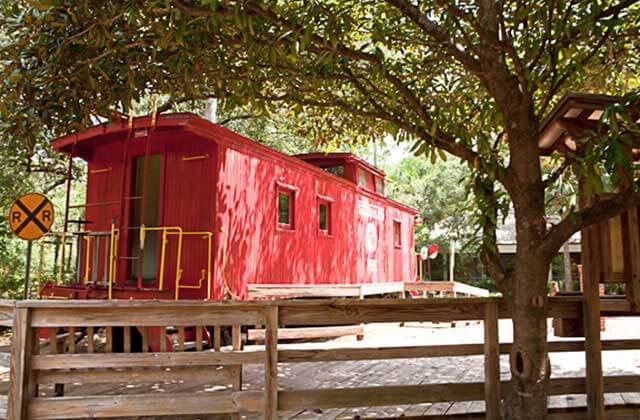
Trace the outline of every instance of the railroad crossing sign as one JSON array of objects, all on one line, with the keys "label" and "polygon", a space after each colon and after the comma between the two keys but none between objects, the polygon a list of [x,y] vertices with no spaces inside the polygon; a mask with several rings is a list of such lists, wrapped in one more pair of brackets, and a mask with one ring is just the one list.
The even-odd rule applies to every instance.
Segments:
[{"label": "railroad crossing sign", "polygon": [[31,241],[38,239],[45,235],[50,229],[54,220],[54,209],[53,205],[49,199],[43,195],[35,193],[28,193],[15,200],[9,211],[8,217],[11,230],[20,238]]}]

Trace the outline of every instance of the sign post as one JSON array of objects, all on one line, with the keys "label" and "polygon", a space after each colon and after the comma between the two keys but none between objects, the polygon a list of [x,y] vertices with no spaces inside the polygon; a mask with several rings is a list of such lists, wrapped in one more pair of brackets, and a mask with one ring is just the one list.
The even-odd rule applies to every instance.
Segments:
[{"label": "sign post", "polygon": [[431,275],[431,271],[430,262],[431,260],[436,258],[438,254],[439,248],[438,244],[434,244],[427,246],[422,247],[419,254],[420,258],[420,268],[419,272],[420,280],[422,280],[422,274],[424,262],[425,260],[427,263],[427,268],[428,272],[427,275],[428,281],[432,281]]},{"label": "sign post", "polygon": [[27,244],[26,261],[25,274],[24,289],[24,293],[23,297],[25,300],[29,298],[29,288],[30,272],[32,253],[32,241],[28,241]]},{"label": "sign post", "polygon": [[9,226],[14,233],[20,238],[28,241],[27,246],[25,273],[25,279],[24,298],[28,300],[29,294],[29,288],[30,272],[32,252],[32,241],[39,239],[50,231],[52,225],[54,220],[54,208],[52,203],[46,196],[35,193],[28,193],[15,200],[10,208],[8,215]]}]

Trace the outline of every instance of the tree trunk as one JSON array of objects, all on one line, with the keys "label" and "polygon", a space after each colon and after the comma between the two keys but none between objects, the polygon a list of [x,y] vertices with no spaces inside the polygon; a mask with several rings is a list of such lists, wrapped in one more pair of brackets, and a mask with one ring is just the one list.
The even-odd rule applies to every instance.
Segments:
[{"label": "tree trunk", "polygon": [[507,420],[543,420],[547,418],[547,399],[550,371],[547,340],[547,283],[552,257],[543,246],[547,231],[547,222],[545,216],[544,187],[541,182],[541,174],[539,159],[530,159],[531,155],[537,156],[537,140],[528,136],[533,131],[533,127],[523,132],[517,130],[508,134],[513,138],[527,140],[511,146],[511,166],[514,178],[510,193],[513,202],[516,221],[516,233],[517,249],[514,269],[510,276],[510,286],[507,300],[510,305],[513,321],[514,339],[510,357],[511,383],[506,397],[504,414]]},{"label": "tree trunk", "polygon": [[547,406],[547,394],[549,371],[549,365],[547,349],[547,333],[546,304],[548,265],[545,258],[528,255],[517,257],[516,267],[512,281],[512,313],[514,337],[514,343],[510,356],[510,363],[512,379],[505,403],[505,418],[511,420],[540,420],[546,418]]}]

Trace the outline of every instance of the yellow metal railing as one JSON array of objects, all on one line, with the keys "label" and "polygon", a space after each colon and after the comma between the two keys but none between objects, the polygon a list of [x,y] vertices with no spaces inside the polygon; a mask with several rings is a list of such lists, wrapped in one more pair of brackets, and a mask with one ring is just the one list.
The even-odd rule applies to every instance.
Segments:
[{"label": "yellow metal railing", "polygon": [[112,301],[113,285],[114,280],[117,269],[117,251],[118,247],[119,231],[115,227],[115,223],[112,222],[110,231],[109,252],[108,282],[108,299]]},{"label": "yellow metal railing", "polygon": [[146,237],[146,233],[152,231],[157,231],[162,232],[160,264],[160,270],[158,280],[158,290],[164,290],[164,276],[166,256],[167,235],[171,234],[178,235],[178,241],[176,261],[176,272],[175,276],[176,284],[176,291],[181,275],[181,264],[183,237],[184,233],[181,227],[176,226],[164,227],[147,227],[143,225],[140,228],[140,239],[141,249],[143,248]]},{"label": "yellow metal railing", "polygon": [[[212,277],[211,269],[212,263],[213,241],[213,233],[204,231],[186,232],[179,226],[154,226],[150,227],[142,225],[140,229],[140,251],[142,256],[148,232],[161,232],[160,264],[158,276],[158,290],[162,291],[165,287],[165,274],[167,263],[167,245],[169,236],[177,236],[176,266],[175,277],[175,300],[179,298],[181,289],[200,289],[204,286],[203,281],[207,282],[207,299],[211,299]],[[71,240],[76,239],[84,244],[84,256],[82,253],[80,243],[77,243],[77,253],[75,264],[78,271],[76,281],[87,283],[93,279],[107,282],[109,300],[113,300],[113,289],[117,278],[118,242],[121,234],[113,222],[108,231],[94,232],[81,232],[74,234],[54,233],[48,234],[49,238],[53,237],[62,249],[58,252],[54,267],[55,285],[62,284],[63,268],[68,257],[63,250],[69,245]],[[207,241],[207,255],[206,268],[200,269],[200,277],[195,285],[181,284],[183,271],[182,260],[184,241],[185,236],[198,236]],[[44,264],[44,256],[43,245],[41,244],[40,266],[39,270],[41,278]],[[96,255],[104,255],[104,270],[99,269],[101,262],[96,259]],[[106,255],[100,251],[105,246]]]},{"label": "yellow metal railing", "polygon": [[[175,300],[179,300],[179,293],[180,289],[201,289],[202,285],[202,281],[206,278],[207,282],[207,299],[211,299],[211,287],[212,243],[213,233],[206,231],[200,232],[180,232],[177,259],[177,269],[179,270],[176,277]],[[207,268],[202,270],[201,271],[201,276],[198,282],[198,285],[181,285],[182,276],[181,259],[182,236],[187,236],[189,235],[198,235],[207,240]],[[161,266],[163,265],[163,261],[161,258]],[[170,232],[167,234],[176,234]]]},{"label": "yellow metal railing", "polygon": [[[177,235],[178,239],[176,261],[175,288],[175,292],[174,296],[175,300],[179,300],[179,293],[181,289],[198,289],[202,288],[202,281],[206,279],[207,283],[207,300],[211,297],[212,240],[213,236],[212,232],[205,231],[187,232],[183,231],[182,228],[176,226],[168,227],[149,227],[141,226],[140,233],[140,237],[141,245],[143,246],[147,231],[162,231],[162,237],[160,259],[159,290],[164,290],[164,274],[166,262],[166,245],[168,241],[167,236],[172,235]],[[202,273],[197,285],[181,285],[182,275],[183,270],[182,265],[183,239],[186,236],[202,236],[207,242],[207,268],[200,271]]]}]

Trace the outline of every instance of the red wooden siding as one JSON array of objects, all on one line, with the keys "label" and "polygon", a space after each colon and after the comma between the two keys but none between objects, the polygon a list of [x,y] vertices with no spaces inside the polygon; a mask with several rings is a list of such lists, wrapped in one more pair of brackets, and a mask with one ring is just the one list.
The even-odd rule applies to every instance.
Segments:
[{"label": "red wooden siding", "polygon": [[[229,293],[246,299],[248,283],[335,284],[404,281],[413,281],[415,270],[414,245],[413,239],[415,211],[375,193],[374,179],[385,175],[354,157],[346,157],[344,178],[337,177],[295,157],[286,156],[221,127],[188,113],[160,116],[156,130],[151,129],[149,118],[135,119],[136,135],[129,139],[123,197],[135,196],[133,169],[136,157],[144,155],[150,132],[150,154],[160,154],[160,183],[157,224],[161,226],[179,226],[185,231],[213,232],[212,267],[212,298],[223,299]],[[77,145],[78,155],[89,162],[86,219],[92,221],[87,231],[109,231],[113,219],[119,227],[123,148],[128,132],[123,122],[92,128],[82,133],[56,140],[53,148],[69,153]],[[208,297],[206,276],[197,288],[207,266],[207,241],[201,236],[184,237],[181,284],[192,288],[180,289],[180,299],[199,299]],[[132,247],[138,244],[139,231],[132,229],[131,213],[138,200],[125,199],[116,284],[118,288],[135,287],[137,282],[130,270]],[[167,243],[163,285],[169,293],[175,290],[177,236],[169,235]],[[280,188],[291,192],[291,228],[279,227],[277,221],[277,195]],[[319,232],[319,201],[329,204],[329,232]],[[402,245],[395,248],[393,241],[393,220],[401,221]],[[159,232],[156,256],[145,246],[145,258],[155,258],[159,269],[161,236]],[[367,186],[357,187],[358,167],[364,168],[367,174]],[[99,272],[105,273],[106,249],[101,249]],[[143,284],[150,290],[157,288],[156,284]],[[109,201],[116,202],[108,205],[90,205]]]},{"label": "red wooden siding", "polygon": [[[266,158],[252,149],[225,146],[219,149],[218,209],[233,208],[233,212],[218,211],[218,223],[226,227],[228,233],[226,253],[228,263],[223,272],[235,293],[245,296],[247,284],[257,283],[308,284],[341,284],[398,281],[411,281],[414,275],[413,239],[415,212],[394,204],[385,198],[369,192],[327,173],[308,169],[304,163],[293,165],[278,154]],[[277,188],[290,186],[295,189],[294,218],[294,229],[290,230],[277,228]],[[321,234],[318,228],[318,197],[333,199],[331,207],[332,234],[328,236]],[[393,246],[393,220],[402,220],[402,248]],[[369,252],[366,247],[367,225],[371,225],[375,242]],[[233,136],[235,141],[246,141],[235,134],[221,130],[221,136]],[[366,173],[371,179],[367,189],[373,189],[373,175]]]}]

